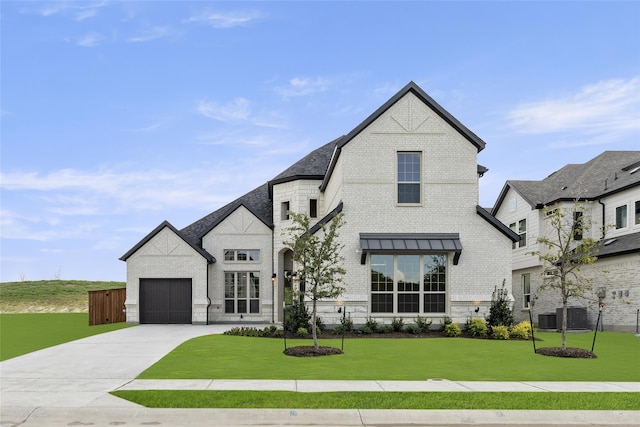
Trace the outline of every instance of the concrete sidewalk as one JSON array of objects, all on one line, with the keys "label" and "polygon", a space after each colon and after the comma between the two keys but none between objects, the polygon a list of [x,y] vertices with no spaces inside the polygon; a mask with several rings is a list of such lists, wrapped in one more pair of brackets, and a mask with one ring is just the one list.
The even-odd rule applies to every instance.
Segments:
[{"label": "concrete sidewalk", "polygon": [[640,382],[499,382],[432,380],[420,381],[346,381],[324,380],[221,380],[134,380],[122,386],[117,390],[243,390],[266,391],[319,392],[349,391],[356,392],[640,392]]}]

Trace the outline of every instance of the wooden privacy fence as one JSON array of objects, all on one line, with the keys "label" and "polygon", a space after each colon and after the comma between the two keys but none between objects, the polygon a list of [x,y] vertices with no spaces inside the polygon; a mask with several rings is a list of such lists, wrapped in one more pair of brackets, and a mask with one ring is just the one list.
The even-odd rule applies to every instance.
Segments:
[{"label": "wooden privacy fence", "polygon": [[118,288],[116,289],[89,291],[89,325],[96,325],[113,323],[126,322],[125,310],[126,288]]}]

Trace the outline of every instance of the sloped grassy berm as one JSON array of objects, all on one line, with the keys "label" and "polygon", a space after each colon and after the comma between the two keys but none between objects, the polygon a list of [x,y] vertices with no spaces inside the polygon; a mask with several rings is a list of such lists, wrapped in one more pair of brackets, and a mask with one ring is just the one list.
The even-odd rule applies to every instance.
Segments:
[{"label": "sloped grassy berm", "polygon": [[88,312],[88,291],[121,288],[126,287],[126,282],[102,281],[62,280],[45,280],[41,281],[0,282],[0,313],[49,313]]}]

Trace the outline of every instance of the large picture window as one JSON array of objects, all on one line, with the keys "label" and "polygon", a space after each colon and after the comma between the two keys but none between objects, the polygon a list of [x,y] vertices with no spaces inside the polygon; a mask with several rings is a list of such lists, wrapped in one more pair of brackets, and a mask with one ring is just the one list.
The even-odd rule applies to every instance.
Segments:
[{"label": "large picture window", "polygon": [[224,272],[225,290],[225,313],[231,314],[232,313],[259,313],[259,301],[260,284],[258,272]]},{"label": "large picture window", "polygon": [[446,255],[403,255],[371,254],[371,313],[446,313]]},{"label": "large picture window", "polygon": [[399,204],[417,204],[421,203],[421,164],[420,159],[422,155],[418,152],[397,152],[397,199]]}]

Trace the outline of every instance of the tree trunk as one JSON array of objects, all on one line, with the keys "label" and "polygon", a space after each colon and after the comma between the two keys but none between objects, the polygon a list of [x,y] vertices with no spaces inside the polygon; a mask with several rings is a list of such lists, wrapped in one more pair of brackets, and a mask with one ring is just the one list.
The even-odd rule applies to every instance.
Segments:
[{"label": "tree trunk", "polygon": [[314,298],[313,302],[312,311],[312,319],[311,317],[312,324],[311,326],[312,330],[312,334],[314,345],[314,350],[318,350],[317,332],[316,323],[316,301]]},{"label": "tree trunk", "polygon": [[563,296],[562,318],[561,334],[562,338],[562,350],[566,350],[566,342],[567,320],[567,298]]}]

